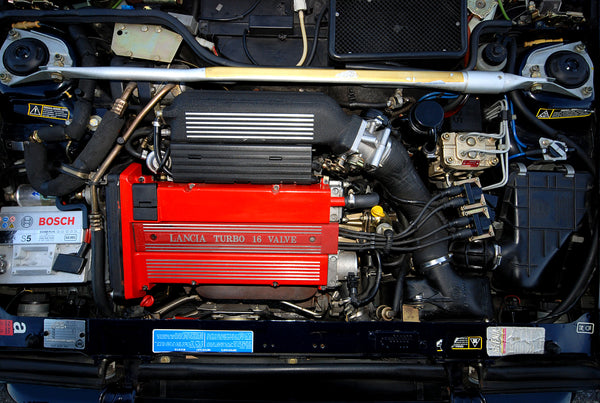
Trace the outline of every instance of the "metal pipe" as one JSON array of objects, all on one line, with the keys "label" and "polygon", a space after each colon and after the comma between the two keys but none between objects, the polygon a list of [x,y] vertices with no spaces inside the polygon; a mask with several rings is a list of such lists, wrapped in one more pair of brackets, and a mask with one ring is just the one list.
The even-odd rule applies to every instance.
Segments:
[{"label": "metal pipe", "polygon": [[445,91],[478,94],[500,94],[516,90],[547,91],[572,96],[571,92],[553,82],[553,79],[545,77],[533,78],[500,72],[474,71],[455,72],[451,71],[371,70],[312,69],[288,68],[238,67],[211,67],[191,69],[178,69],[127,67],[60,67],[50,66],[23,79],[20,83],[51,79],[56,80],[78,78],[113,80],[132,80],[158,82],[260,82],[338,84],[353,85],[381,85],[405,88],[425,88]]},{"label": "metal pipe", "polygon": [[111,152],[97,171],[90,175],[90,179],[92,183],[98,182],[106,172],[121,150],[127,142],[139,124],[158,102],[170,91],[175,87],[175,84],[167,84],[161,89],[139,113],[123,135],[121,141],[115,145]]}]

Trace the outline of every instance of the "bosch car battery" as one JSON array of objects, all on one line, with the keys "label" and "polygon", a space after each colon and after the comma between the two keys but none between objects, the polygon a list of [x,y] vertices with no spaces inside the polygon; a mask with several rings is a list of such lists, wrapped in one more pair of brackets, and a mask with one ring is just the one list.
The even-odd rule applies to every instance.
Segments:
[{"label": "bosch car battery", "polygon": [[83,212],[79,210],[67,211],[62,211],[52,206],[37,206],[33,207],[3,207],[0,211],[0,284],[37,284],[82,283],[89,280],[89,263],[85,257],[87,247],[84,225]]}]

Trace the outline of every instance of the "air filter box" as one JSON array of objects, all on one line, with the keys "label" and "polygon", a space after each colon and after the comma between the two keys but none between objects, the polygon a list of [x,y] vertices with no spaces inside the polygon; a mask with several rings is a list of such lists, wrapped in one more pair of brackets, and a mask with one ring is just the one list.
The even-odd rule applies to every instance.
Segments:
[{"label": "air filter box", "polygon": [[458,58],[465,54],[467,47],[467,17],[466,1],[459,0],[331,0],[329,50],[331,57],[342,61],[365,60],[386,60],[398,58]]}]

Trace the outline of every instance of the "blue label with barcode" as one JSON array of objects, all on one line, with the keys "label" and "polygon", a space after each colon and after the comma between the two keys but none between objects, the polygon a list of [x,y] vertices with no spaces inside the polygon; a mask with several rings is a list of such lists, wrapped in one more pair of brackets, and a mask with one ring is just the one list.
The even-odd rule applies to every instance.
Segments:
[{"label": "blue label with barcode", "polygon": [[152,336],[153,353],[184,352],[205,352],[228,353],[253,353],[253,331],[205,330],[188,330],[166,329],[154,329]]}]

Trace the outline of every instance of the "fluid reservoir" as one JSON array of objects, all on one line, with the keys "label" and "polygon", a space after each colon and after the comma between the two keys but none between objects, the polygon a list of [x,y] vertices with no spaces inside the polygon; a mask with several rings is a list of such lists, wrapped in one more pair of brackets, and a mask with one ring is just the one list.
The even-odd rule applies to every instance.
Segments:
[{"label": "fluid reservoir", "polygon": [[47,197],[42,195],[34,189],[31,185],[27,184],[21,184],[17,189],[15,196],[15,200],[20,207],[41,206],[54,206],[56,202],[55,197]]}]

